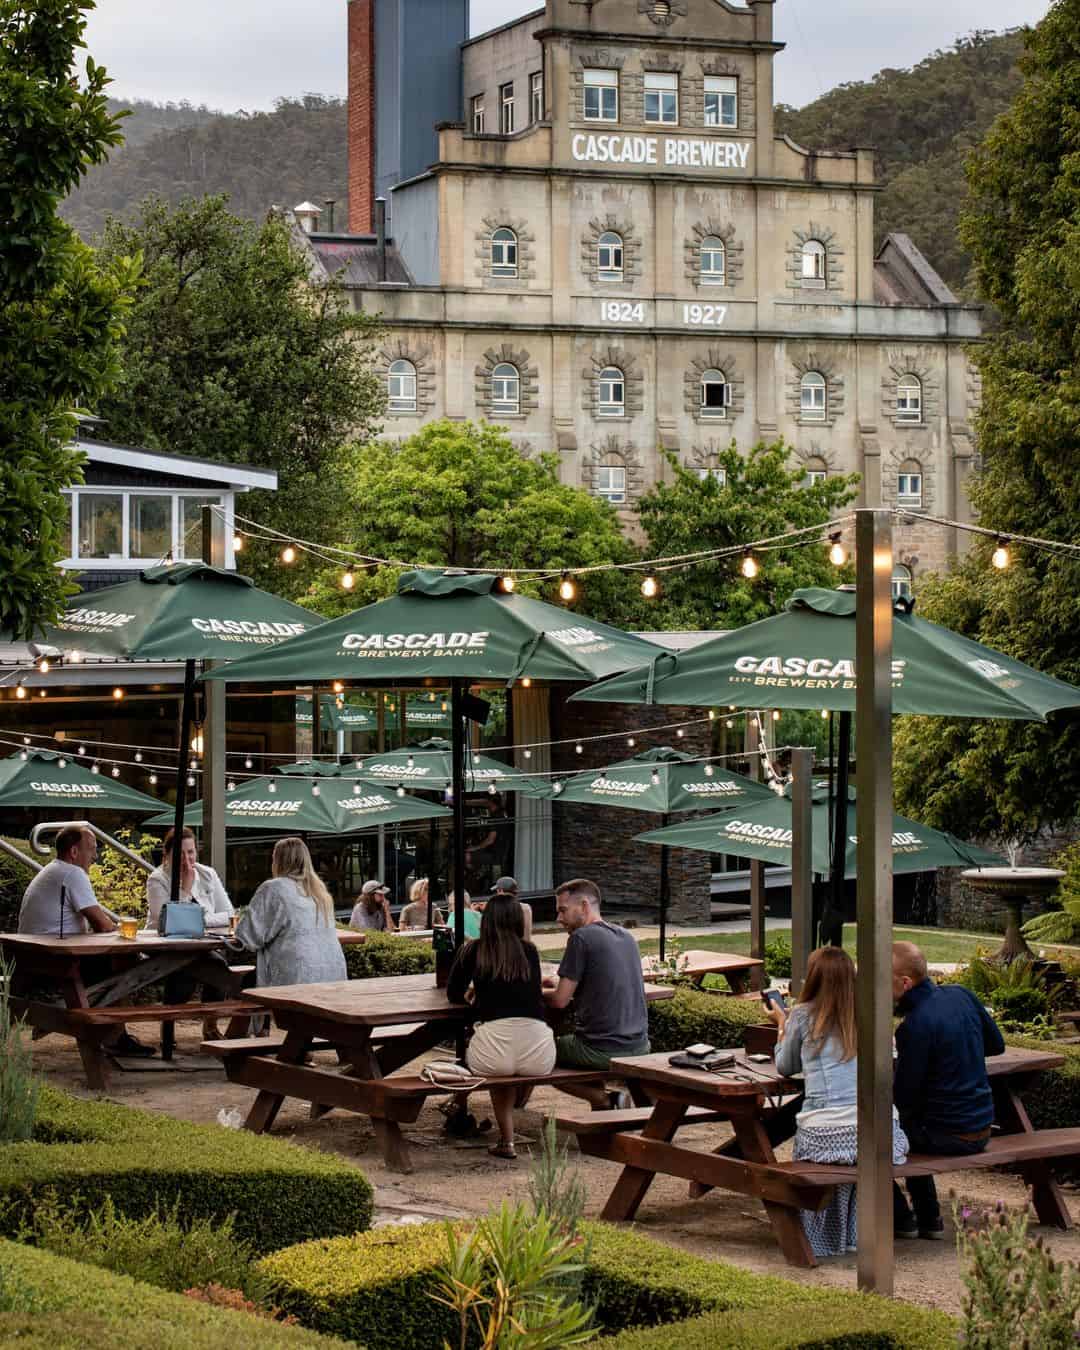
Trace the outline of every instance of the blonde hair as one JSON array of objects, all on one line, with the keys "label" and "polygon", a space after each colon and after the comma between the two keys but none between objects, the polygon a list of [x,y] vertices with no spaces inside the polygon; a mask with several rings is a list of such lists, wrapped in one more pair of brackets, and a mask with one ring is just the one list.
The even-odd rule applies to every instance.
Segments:
[{"label": "blonde hair", "polygon": [[[448,907],[452,909],[456,907],[456,893],[450,892],[447,898]],[[468,908],[471,904],[471,898],[469,893],[466,889],[463,893],[464,897],[464,905]]]},{"label": "blonde hair", "polygon": [[275,878],[282,877],[292,879],[302,893],[307,895],[315,904],[318,920],[333,928],[335,920],[333,900],[327,888],[314,869],[307,845],[298,837],[286,837],[278,840],[274,847],[272,861],[272,873]]},{"label": "blonde hair", "polygon": [[427,878],[420,878],[414,881],[410,889],[409,896],[410,902],[415,903],[425,899],[429,886],[429,882]]}]

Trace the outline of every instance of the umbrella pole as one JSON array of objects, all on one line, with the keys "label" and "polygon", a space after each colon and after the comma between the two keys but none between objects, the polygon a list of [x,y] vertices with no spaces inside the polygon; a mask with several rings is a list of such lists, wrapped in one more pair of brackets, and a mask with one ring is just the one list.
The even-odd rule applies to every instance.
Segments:
[{"label": "umbrella pole", "polygon": [[455,930],[455,947],[460,947],[464,941],[465,847],[465,764],[463,693],[463,684],[460,677],[454,677],[451,682],[452,757],[453,837],[453,892],[455,896],[454,924]]},{"label": "umbrella pole", "polygon": [[842,945],[844,887],[847,844],[849,768],[852,720],[850,712],[840,712],[839,719],[836,788],[836,796],[832,822],[833,826],[830,877],[828,897],[822,918],[819,939],[821,945]]},{"label": "umbrella pole", "polygon": [[[669,849],[667,845],[662,845],[660,860],[659,895],[659,957],[661,961],[665,959],[667,918],[669,902]],[[669,815],[665,812],[662,817],[662,828],[666,828],[669,823]]]},{"label": "umbrella pole", "polygon": [[188,659],[185,663],[185,675],[180,730],[180,739],[177,768],[170,885],[170,902],[175,903],[179,901],[180,857],[185,806],[188,751],[194,707],[195,661]]},{"label": "umbrella pole", "polygon": [[429,822],[429,854],[426,926],[430,930],[433,926],[433,910],[435,902],[434,890],[437,884],[436,878],[437,870],[436,852],[438,827],[436,818],[433,817]]}]

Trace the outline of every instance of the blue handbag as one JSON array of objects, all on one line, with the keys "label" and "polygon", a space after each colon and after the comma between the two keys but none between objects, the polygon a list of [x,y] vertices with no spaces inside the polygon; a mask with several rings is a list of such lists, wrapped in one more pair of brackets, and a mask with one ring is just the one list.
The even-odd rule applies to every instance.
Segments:
[{"label": "blue handbag", "polygon": [[163,903],[158,920],[158,935],[167,938],[196,939],[205,937],[205,914],[200,904],[189,901]]}]

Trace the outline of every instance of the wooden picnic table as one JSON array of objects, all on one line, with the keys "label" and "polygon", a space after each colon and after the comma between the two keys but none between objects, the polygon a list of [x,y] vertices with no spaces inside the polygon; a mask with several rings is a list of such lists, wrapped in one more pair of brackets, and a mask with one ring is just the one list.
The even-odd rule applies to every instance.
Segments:
[{"label": "wooden picnic table", "polygon": [[[655,1101],[650,1115],[640,1129],[629,1131],[614,1118],[612,1130],[604,1131],[604,1113],[556,1118],[559,1127],[577,1133],[582,1152],[624,1165],[601,1214],[606,1221],[632,1220],[657,1173],[679,1177],[691,1182],[691,1197],[716,1187],[761,1199],[782,1252],[790,1265],[809,1266],[816,1264],[799,1219],[799,1209],[818,1209],[826,1203],[835,1185],[854,1181],[854,1169],[777,1161],[773,1146],[793,1134],[802,1092],[801,1079],[782,1077],[772,1063],[755,1063],[739,1052],[731,1069],[718,1073],[672,1067],[666,1053],[613,1060],[611,1070],[645,1090]],[[927,1174],[1020,1161],[1040,1221],[1070,1227],[1069,1213],[1046,1158],[1080,1154],[1080,1130],[1035,1132],[1018,1094],[1036,1075],[1065,1063],[1061,1054],[1011,1047],[986,1061],[1001,1137],[986,1154],[941,1158],[920,1157],[894,1169],[896,1175]],[[716,1111],[729,1122],[735,1137],[709,1152],[672,1142],[691,1109]]]},{"label": "wooden picnic table", "polygon": [[[449,1091],[411,1078],[390,1076],[474,1020],[473,1006],[449,1002],[445,989],[437,987],[433,973],[314,984],[259,988],[243,995],[269,1010],[286,1037],[276,1046],[263,1048],[252,1042],[206,1042],[205,1050],[222,1058],[231,1081],[259,1089],[244,1126],[258,1133],[271,1127],[286,1096],[310,1102],[315,1107],[341,1107],[370,1117],[388,1165],[402,1171],[410,1170],[408,1149],[399,1125],[416,1119],[426,1097]],[[335,1049],[343,1071],[320,1068],[304,1062],[312,1048]],[[596,1072],[555,1069],[544,1081],[596,1079]],[[673,997],[671,989],[646,984],[647,1001]]]},{"label": "wooden picnic table", "polygon": [[[243,980],[254,968],[249,965],[224,968],[219,962],[206,960],[209,954],[226,950],[227,932],[209,933],[202,939],[162,938],[152,931],[140,930],[135,939],[124,939],[117,933],[75,933],[70,936],[0,933],[0,951],[15,967],[10,1005],[13,1016],[23,1018],[37,1034],[66,1034],[77,1042],[89,1088],[104,1091],[110,1086],[111,1059],[103,1047],[119,1025],[129,1022],[160,1022],[163,1028],[162,1057],[172,1058],[172,1023],[190,1017],[229,1016],[228,1036],[242,1035],[254,1011],[249,1001],[238,1002]],[[211,1004],[130,1004],[139,990],[182,972],[196,981],[206,980],[218,986],[228,980],[230,998]],[[339,940],[346,946],[363,939],[363,935],[340,931]],[[88,982],[84,962],[99,968]],[[102,977],[99,969],[107,963],[112,972]]]},{"label": "wooden picnic table", "polygon": [[[751,973],[764,967],[764,961],[749,956],[708,950],[689,950],[680,953],[675,962],[675,973],[699,987],[707,973],[724,975],[734,995],[745,993]],[[667,962],[661,963],[657,955],[642,956],[643,977],[669,976],[672,966]]]}]

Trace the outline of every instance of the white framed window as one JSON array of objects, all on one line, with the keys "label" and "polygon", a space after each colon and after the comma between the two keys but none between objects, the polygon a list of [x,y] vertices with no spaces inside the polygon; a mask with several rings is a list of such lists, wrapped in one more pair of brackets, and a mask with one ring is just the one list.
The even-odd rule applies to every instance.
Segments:
[{"label": "white framed window", "polygon": [[172,490],[110,490],[106,488],[86,487],[64,493],[69,509],[64,534],[68,564],[91,569],[127,564],[146,565],[158,562],[170,554],[178,560],[202,558],[202,507],[224,505],[221,496]]},{"label": "white framed window", "polygon": [[727,418],[727,409],[731,406],[731,387],[723,372],[717,369],[709,369],[702,372],[700,388],[701,416],[719,419]]},{"label": "white framed window", "polygon": [[809,459],[806,463],[803,482],[805,486],[812,486],[825,482],[828,476],[828,468],[823,460],[817,457]]},{"label": "white framed window", "polygon": [[619,109],[618,71],[613,70],[587,69],[583,72],[584,86],[584,119],[591,120],[613,122],[618,121]]},{"label": "white framed window", "polygon": [[598,495],[613,504],[620,504],[626,502],[626,469],[622,466],[598,466],[595,472],[595,490]]},{"label": "white framed window", "polygon": [[723,240],[716,236],[707,236],[702,241],[700,249],[700,279],[703,284],[722,285],[726,284],[726,246]]},{"label": "white framed window", "polygon": [[409,360],[399,359],[391,363],[388,370],[388,407],[391,412],[415,412],[417,407],[417,380],[415,367]]},{"label": "white framed window", "polygon": [[520,378],[518,370],[514,365],[507,363],[500,363],[493,369],[491,384],[491,409],[493,413],[511,414],[515,415],[520,413]]},{"label": "white framed window", "polygon": [[624,276],[623,267],[623,240],[617,232],[606,231],[599,238],[597,249],[598,276],[601,281],[622,281]]},{"label": "white framed window", "polygon": [[598,378],[598,416],[621,416],[625,414],[625,382],[623,372],[615,367],[603,368]]},{"label": "white framed window", "polygon": [[86,492],[79,494],[78,541],[76,557],[83,559],[121,559],[126,557],[124,495],[120,493]]},{"label": "white framed window", "polygon": [[471,123],[473,135],[481,135],[485,133],[486,119],[485,96],[481,94],[471,97]]},{"label": "white framed window", "polygon": [[714,77],[706,76],[704,82],[704,122],[706,126],[733,128],[738,127],[738,81],[736,77]]},{"label": "white framed window", "polygon": [[912,462],[903,466],[897,476],[897,506],[918,509],[923,506],[923,479],[921,468]]},{"label": "white framed window", "polygon": [[515,130],[515,108],[514,85],[512,81],[501,86],[499,90],[500,133],[505,135],[512,134]]},{"label": "white framed window", "polygon": [[911,600],[913,592],[912,585],[913,575],[910,567],[903,564],[895,564],[891,580],[891,590],[893,599]]},{"label": "white framed window", "polygon": [[500,227],[493,232],[491,239],[491,271],[493,276],[516,277],[518,273],[518,243],[516,233],[508,227]]},{"label": "white framed window", "polygon": [[668,125],[678,124],[678,74],[663,72],[645,72],[644,77],[644,122]]},{"label": "white framed window", "polygon": [[898,422],[917,423],[922,422],[922,384],[917,376],[909,374],[898,379],[896,395],[896,416]]},{"label": "white framed window", "polygon": [[825,421],[827,414],[827,387],[825,377],[818,372],[812,371],[804,374],[800,383],[800,415],[802,421]]},{"label": "white framed window", "polygon": [[827,281],[827,251],[822,241],[811,239],[804,242],[801,252],[801,283],[804,288],[825,288]]},{"label": "white framed window", "polygon": [[532,123],[542,122],[544,115],[544,99],[543,76],[542,72],[535,72],[530,75],[530,118]]},{"label": "white framed window", "polygon": [[695,472],[699,480],[703,482],[711,480],[715,482],[720,487],[726,486],[726,469],[722,467],[708,466],[701,466],[696,468]]},{"label": "white framed window", "polygon": [[133,493],[127,496],[128,522],[128,555],[133,558],[155,561],[171,551],[173,542],[173,499],[159,494]]}]

